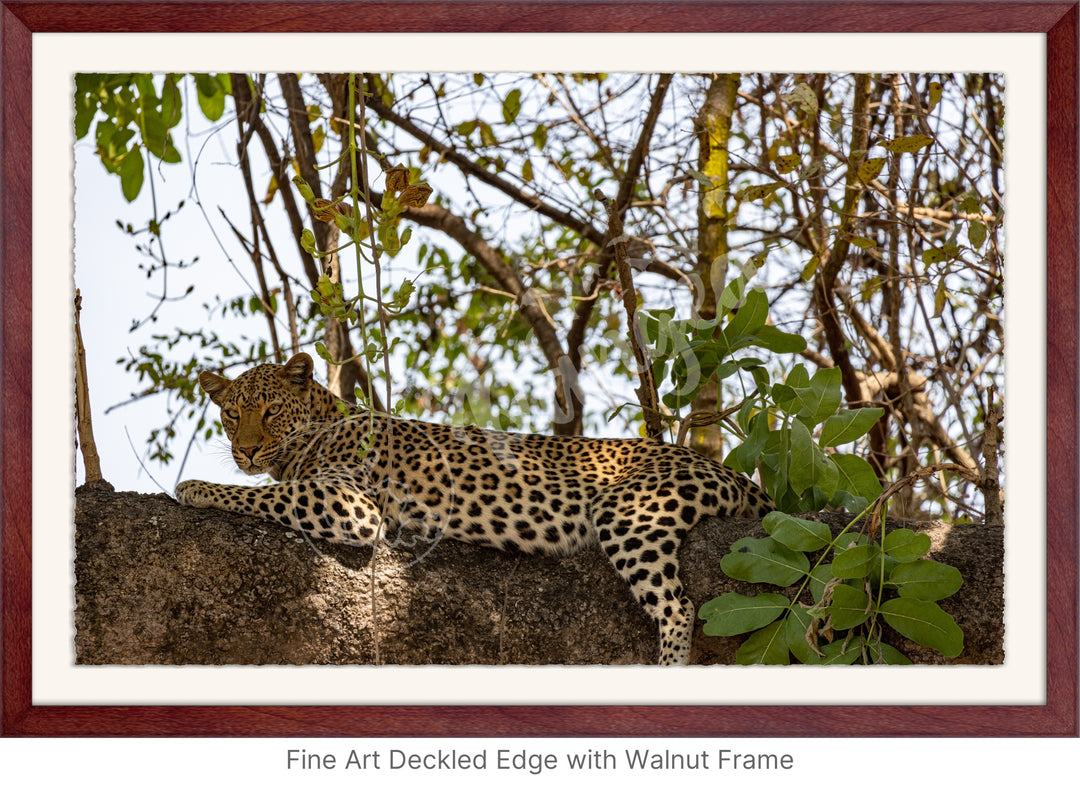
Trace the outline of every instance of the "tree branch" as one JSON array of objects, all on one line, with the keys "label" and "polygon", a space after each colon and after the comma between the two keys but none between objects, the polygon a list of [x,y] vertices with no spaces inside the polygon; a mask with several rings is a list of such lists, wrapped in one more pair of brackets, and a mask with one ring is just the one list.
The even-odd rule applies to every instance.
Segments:
[{"label": "tree branch", "polygon": [[[563,361],[566,356],[553,321],[541,303],[534,288],[526,287],[514,269],[506,263],[501,254],[475,232],[468,228],[463,218],[436,204],[428,204],[419,208],[407,207],[402,216],[420,225],[441,231],[454,240],[479,262],[500,287],[514,296],[522,315],[533,329],[543,354],[555,377],[555,393],[557,405],[561,415],[556,417],[554,428],[556,434],[579,434],[582,426],[580,393],[572,380],[574,372],[568,372]],[[380,197],[373,194],[372,201],[378,204]]]},{"label": "tree branch", "polygon": [[599,245],[603,245],[603,234],[592,225],[567,211],[559,209],[543,201],[538,195],[527,193],[516,186],[483,168],[455,149],[439,140],[407,118],[396,113],[382,101],[377,91],[372,90],[366,98],[367,107],[385,120],[395,125],[456,166],[464,173],[498,190],[522,205],[574,231],[589,241]]}]

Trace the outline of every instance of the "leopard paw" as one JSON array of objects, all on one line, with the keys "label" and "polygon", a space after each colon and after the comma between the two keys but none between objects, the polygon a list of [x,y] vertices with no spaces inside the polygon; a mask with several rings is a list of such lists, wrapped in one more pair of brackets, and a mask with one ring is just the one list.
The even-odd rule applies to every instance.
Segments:
[{"label": "leopard paw", "polygon": [[203,508],[213,506],[216,502],[211,484],[197,480],[187,480],[178,484],[175,493],[175,499],[182,505]]}]

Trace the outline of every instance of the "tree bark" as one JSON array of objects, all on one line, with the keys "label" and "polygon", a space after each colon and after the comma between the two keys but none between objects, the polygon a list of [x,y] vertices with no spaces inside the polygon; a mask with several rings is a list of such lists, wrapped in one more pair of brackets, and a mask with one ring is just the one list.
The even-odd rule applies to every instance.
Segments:
[{"label": "tree bark", "polygon": [[[697,312],[702,320],[716,319],[718,294],[725,286],[729,250],[728,227],[733,220],[730,209],[729,159],[728,155],[732,121],[740,78],[739,74],[729,73],[714,76],[708,88],[704,104],[697,118],[699,148],[698,155],[698,170],[710,179],[714,188],[701,191],[698,203],[698,245],[696,271],[698,277]],[[689,428],[689,444],[691,448],[715,460],[722,460],[724,435],[717,423],[704,423]],[[691,404],[691,412],[717,413],[720,409],[721,394],[715,372],[702,372],[708,379]]]},{"label": "tree bark", "polygon": [[[445,540],[420,558],[402,549],[381,549],[376,564],[377,621],[372,625],[370,551],[308,542],[269,522],[210,509],[186,509],[167,496],[113,493],[106,488],[81,487],[76,491],[76,659],[79,664],[371,664],[374,660],[373,630],[377,630],[382,661],[391,664],[654,664],[658,655],[658,630],[634,600],[629,589],[596,547],[565,559],[510,554]],[[894,637],[892,642],[916,662],[993,664],[1003,662],[1002,528],[928,523],[910,526],[933,537],[932,558],[959,567],[967,583],[959,593],[940,603],[965,631],[965,651],[953,661]],[[772,587],[734,582],[720,572],[720,559],[743,534],[763,535],[757,521],[707,519],[683,542],[681,575],[688,594],[698,606],[727,591],[755,593]],[[699,621],[692,660],[701,663],[733,663],[740,639],[702,636]],[[840,525],[840,516],[818,515]]]}]

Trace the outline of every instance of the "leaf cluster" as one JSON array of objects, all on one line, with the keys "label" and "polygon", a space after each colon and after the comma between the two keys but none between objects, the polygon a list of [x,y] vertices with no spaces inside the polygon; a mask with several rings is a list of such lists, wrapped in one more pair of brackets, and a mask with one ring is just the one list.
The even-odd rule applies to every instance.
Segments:
[{"label": "leaf cluster", "polygon": [[[800,586],[792,599],[774,591],[751,596],[730,592],[704,603],[699,610],[706,635],[729,636],[748,634],[736,653],[739,664],[790,664],[792,657],[803,664],[824,665],[869,664],[907,664],[911,661],[883,638],[883,624],[909,639],[953,658],[963,651],[963,632],[937,602],[957,592],[964,581],[956,568],[924,557],[930,547],[930,537],[903,528],[886,533],[881,543],[866,536],[851,538],[850,525],[834,538],[826,525],[775,511],[764,519],[765,538],[746,537],[735,542],[721,561],[721,569],[734,579],[783,587]],[[805,591],[813,604],[799,601]]]}]

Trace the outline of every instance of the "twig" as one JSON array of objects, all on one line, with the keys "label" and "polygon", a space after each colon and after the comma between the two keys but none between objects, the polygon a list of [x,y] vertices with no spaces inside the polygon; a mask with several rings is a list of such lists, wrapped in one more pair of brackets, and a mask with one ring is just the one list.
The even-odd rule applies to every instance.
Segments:
[{"label": "twig", "polygon": [[76,397],[75,402],[78,442],[82,452],[86,474],[86,483],[96,482],[103,479],[100,466],[100,460],[93,435],[87,376],[85,362],[85,351],[80,330],[81,294],[77,288],[74,303],[74,315],[76,346],[76,362],[75,381]]},{"label": "twig", "polygon": [[627,317],[629,339],[637,366],[640,385],[636,390],[642,410],[648,437],[658,437],[663,434],[664,428],[658,405],[659,399],[650,361],[641,343],[642,334],[637,319],[637,294],[634,286],[626,248],[626,237],[623,231],[621,217],[614,205],[598,188],[593,196],[607,208],[609,220],[609,236],[614,247],[614,259],[622,287],[622,297]]},{"label": "twig", "polygon": [[979,485],[984,497],[985,520],[987,524],[1004,524],[1002,499],[999,485],[998,448],[1000,440],[999,423],[1003,419],[1001,402],[995,402],[996,391],[992,386],[987,395],[984,430],[983,447],[984,476]]}]

